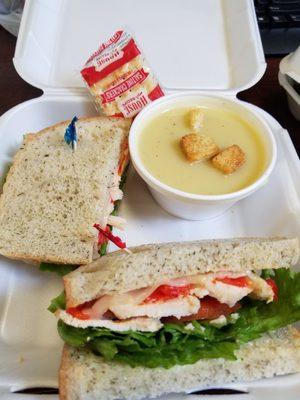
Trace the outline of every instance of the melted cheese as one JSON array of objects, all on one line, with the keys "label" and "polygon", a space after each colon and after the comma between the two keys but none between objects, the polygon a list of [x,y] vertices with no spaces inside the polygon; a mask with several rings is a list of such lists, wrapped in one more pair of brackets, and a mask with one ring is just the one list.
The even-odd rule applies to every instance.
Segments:
[{"label": "melted cheese", "polygon": [[219,317],[215,319],[210,321],[209,323],[214,326],[218,327],[222,327],[222,326],[226,325],[227,321],[226,317],[224,315],[220,315]]},{"label": "melted cheese", "polygon": [[267,301],[267,303],[273,301],[274,297],[274,293],[270,285],[264,280],[258,276],[252,273],[248,275],[251,279],[251,286],[252,288],[251,297],[258,299],[263,299]]}]

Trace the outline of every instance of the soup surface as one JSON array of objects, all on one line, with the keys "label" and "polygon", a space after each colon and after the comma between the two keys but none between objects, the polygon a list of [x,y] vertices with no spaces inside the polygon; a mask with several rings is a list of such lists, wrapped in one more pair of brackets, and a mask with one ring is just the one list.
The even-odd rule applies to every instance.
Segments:
[{"label": "soup surface", "polygon": [[221,109],[200,107],[204,112],[204,123],[199,133],[213,138],[221,150],[234,144],[239,145],[246,155],[246,161],[243,166],[230,175],[225,174],[213,166],[210,159],[196,163],[190,163],[185,157],[180,147],[180,140],[182,136],[192,132],[189,122],[189,112],[192,108],[177,108],[168,110],[155,117],[146,125],[141,133],[138,145],[141,158],[145,168],[158,180],[176,189],[193,194],[213,195],[231,193],[242,189],[250,185],[261,176],[266,167],[267,161],[265,146],[257,130],[237,114]]}]

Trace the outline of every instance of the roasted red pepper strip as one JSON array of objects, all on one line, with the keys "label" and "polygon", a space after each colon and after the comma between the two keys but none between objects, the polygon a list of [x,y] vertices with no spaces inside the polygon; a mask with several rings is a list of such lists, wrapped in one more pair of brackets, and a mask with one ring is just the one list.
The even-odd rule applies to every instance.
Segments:
[{"label": "roasted red pepper strip", "polygon": [[273,301],[278,301],[279,298],[278,293],[279,293],[278,288],[275,281],[271,278],[267,278],[269,279],[266,279],[267,284],[272,288],[274,295]]},{"label": "roasted red pepper strip", "polygon": [[88,320],[89,318],[89,316],[84,313],[79,307],[71,307],[66,310],[68,314],[72,315],[75,318],[82,320]]},{"label": "roasted red pepper strip", "polygon": [[233,278],[229,277],[215,278],[215,281],[221,282],[226,284],[235,286],[240,287],[248,287],[250,282],[249,278],[245,276],[243,277]]},{"label": "roasted red pepper strip", "polygon": [[187,296],[190,292],[194,285],[190,284],[187,285],[181,286],[160,285],[151,295],[149,295],[144,301],[144,303],[149,303],[156,302],[162,300],[166,301],[172,299],[173,299],[179,296]]},{"label": "roasted red pepper strip", "polygon": [[120,237],[113,235],[110,230],[106,228],[105,230],[102,229],[99,224],[94,224],[93,227],[95,228],[104,236],[109,240],[111,241],[117,246],[122,249],[126,248],[126,243],[122,241]]},{"label": "roasted red pepper strip", "polygon": [[86,302],[76,307],[70,307],[66,309],[66,312],[74,317],[78,319],[84,320],[88,320],[90,317],[84,313],[84,309],[91,307],[95,302],[97,300],[93,300]]},{"label": "roasted red pepper strip", "polygon": [[[101,246],[103,244],[108,242],[108,238],[101,232],[99,230],[98,235],[98,245]],[[106,231],[110,230],[111,229],[107,226],[105,230]]]}]

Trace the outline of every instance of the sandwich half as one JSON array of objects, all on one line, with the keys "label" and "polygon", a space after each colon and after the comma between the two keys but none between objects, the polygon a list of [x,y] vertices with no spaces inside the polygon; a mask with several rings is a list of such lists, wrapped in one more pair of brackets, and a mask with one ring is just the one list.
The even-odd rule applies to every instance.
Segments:
[{"label": "sandwich half", "polygon": [[107,224],[113,224],[110,215],[114,208],[114,203],[122,198],[122,192],[119,188],[121,176],[128,161],[128,152],[127,139],[131,121],[122,118],[95,117],[80,119],[76,123],[78,145],[74,153],[64,140],[64,135],[70,121],[66,121],[47,128],[37,133],[25,135],[21,148],[17,153],[7,176],[0,199],[0,254],[12,258],[34,263],[47,262],[45,263],[82,265],[91,262],[98,254],[97,240],[99,232],[92,225],[99,224],[104,230]]},{"label": "sandwich half", "polygon": [[295,265],[299,257],[299,243],[297,238],[248,238],[148,245],[131,248],[131,255],[120,252],[112,253],[65,276],[64,280],[66,303],[56,310],[59,334],[66,343],[63,354],[60,372],[60,397],[65,400],[104,398],[111,400],[124,398],[129,399],[140,399],[147,396],[154,397],[171,392],[190,392],[238,380],[244,381],[300,371],[300,338],[297,330],[289,326],[300,319],[300,275],[290,271],[289,267]]}]

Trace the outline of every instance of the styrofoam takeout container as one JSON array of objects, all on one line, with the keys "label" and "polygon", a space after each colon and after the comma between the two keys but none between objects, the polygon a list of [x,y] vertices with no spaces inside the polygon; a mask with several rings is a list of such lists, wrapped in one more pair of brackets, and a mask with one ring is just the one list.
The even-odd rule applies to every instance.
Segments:
[{"label": "styrofoam takeout container", "polygon": [[289,107],[291,112],[297,120],[300,120],[300,95],[295,88],[295,84],[299,83],[298,84],[300,88],[300,45],[294,52],[288,55],[281,60],[280,65],[278,76],[279,82],[281,86],[285,89],[287,97]]},{"label": "styrofoam takeout container", "polygon": [[[252,0],[163,0],[90,0],[86,2],[79,0],[26,0],[14,61],[15,67],[22,78],[43,90],[43,96],[16,106],[0,118],[0,172],[4,170],[19,147],[25,132],[33,132],[60,121],[75,116],[96,115],[95,110],[79,77],[80,68],[99,43],[121,27],[127,27],[134,33],[167,93],[183,90],[197,91],[234,98],[237,92],[253,85],[266,70]],[[218,218],[199,222],[183,220],[172,216],[161,209],[153,199],[146,186],[133,169],[130,170],[120,213],[128,222],[125,232],[117,232],[130,246],[145,243],[228,237],[284,235],[300,235],[300,163],[289,136],[268,114],[248,104],[252,110],[257,110],[269,125],[277,142],[278,152],[277,162],[267,184],[250,197],[239,202]],[[57,374],[61,353],[62,343],[57,334],[55,319],[46,309],[51,299],[61,291],[61,279],[51,274],[38,272],[37,267],[0,257],[0,400],[58,400],[56,395],[39,396],[11,393],[21,389],[36,387],[57,387]],[[280,399],[299,400],[300,384],[299,374],[251,383],[226,385],[250,393],[244,395],[218,396],[218,399],[269,400]],[[188,397],[183,394],[169,397],[179,399]],[[198,400],[208,397],[197,395]]]},{"label": "styrofoam takeout container", "polygon": [[[276,143],[271,129],[265,120],[258,111],[247,106],[245,103],[233,98],[218,97],[205,94],[184,92],[178,94],[168,95],[157,100],[143,109],[135,119],[130,130],[129,139],[129,147],[132,162],[137,172],[146,182],[153,196],[160,206],[173,215],[190,220],[203,220],[217,216],[224,212],[231,207],[238,201],[247,197],[255,192],[268,182],[269,177],[275,165],[277,150]],[[188,193],[171,187],[163,183],[153,176],[143,164],[139,150],[139,140],[144,128],[147,124],[161,113],[173,108],[188,107],[192,108],[200,105],[209,107],[226,109],[239,115],[252,126],[254,126],[261,138],[266,150],[267,161],[265,169],[260,177],[250,185],[238,191],[221,195],[201,195]]]},{"label": "styrofoam takeout container", "polygon": [[295,88],[295,84],[300,85],[300,45],[293,53],[289,54],[281,60],[279,66],[278,79],[281,86],[285,89],[288,103],[291,112],[296,119],[300,120],[300,95]]}]

